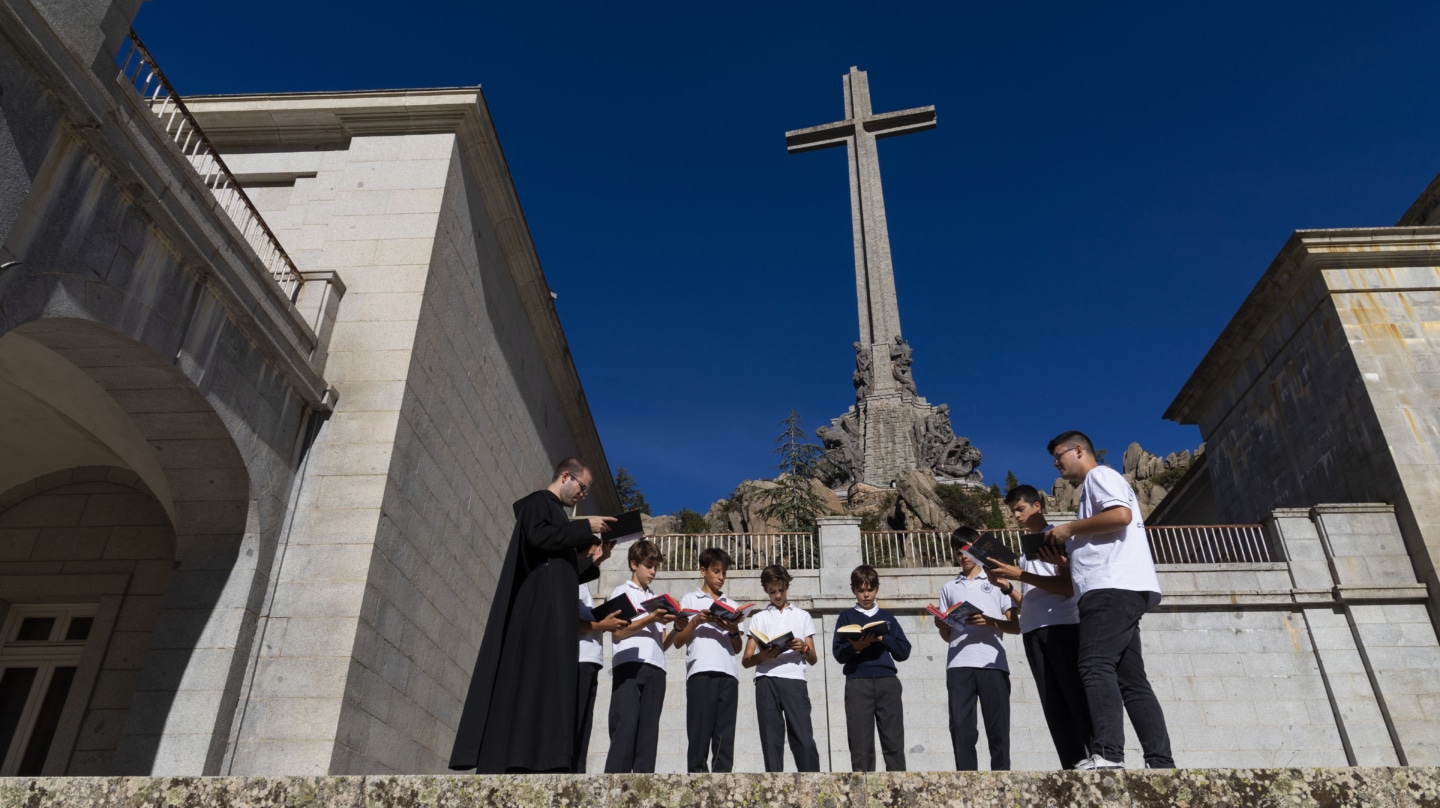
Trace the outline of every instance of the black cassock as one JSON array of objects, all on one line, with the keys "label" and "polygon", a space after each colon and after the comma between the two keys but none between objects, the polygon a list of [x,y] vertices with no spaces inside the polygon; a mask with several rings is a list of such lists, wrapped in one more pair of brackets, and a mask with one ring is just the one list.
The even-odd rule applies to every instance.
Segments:
[{"label": "black cassock", "polygon": [[552,771],[571,768],[576,722],[578,584],[598,577],[598,568],[576,552],[595,543],[587,520],[569,520],[558,497],[542,489],[513,503],[516,523],[497,586],[449,764],[455,770],[475,769],[480,773],[503,773],[509,770]]}]

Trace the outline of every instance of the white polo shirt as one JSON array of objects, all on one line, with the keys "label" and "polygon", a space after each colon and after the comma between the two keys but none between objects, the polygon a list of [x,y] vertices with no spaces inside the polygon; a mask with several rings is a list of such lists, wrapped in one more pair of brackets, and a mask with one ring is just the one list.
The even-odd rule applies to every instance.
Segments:
[{"label": "white polo shirt", "polygon": [[[952,627],[946,668],[994,668],[1008,672],[1008,661],[999,631],[988,627],[966,625],[962,630]],[[1005,619],[1005,613],[1012,605],[1011,598],[1001,592],[999,587],[991,584],[984,574],[979,574],[974,578],[967,578],[962,571],[958,577],[942,586],[940,596],[940,608],[943,612],[960,602],[971,602],[990,618]]]},{"label": "white polo shirt", "polygon": [[1082,484],[1077,512],[1078,519],[1086,519],[1114,506],[1128,507],[1131,512],[1131,521],[1121,529],[1109,532],[1073,536],[1067,542],[1075,593],[1078,598],[1090,591],[1101,589],[1120,589],[1148,593],[1151,609],[1161,601],[1161,590],[1144,528],[1142,515],[1133,489],[1119,472],[1107,466],[1097,466],[1088,473]]},{"label": "white polo shirt", "polygon": [[[625,639],[614,642],[612,648],[612,670],[620,665],[632,662],[643,662],[664,669],[666,664],[662,645],[664,636],[665,624],[657,621],[648,624],[635,634]],[[657,595],[648,588],[642,588],[631,580],[627,580],[612,591],[610,599],[623,594],[627,595],[638,612],[644,613],[640,605]]]},{"label": "white polo shirt", "polygon": [[[1055,625],[1078,624],[1078,614],[1077,597],[1060,595],[1029,584],[1021,583],[1022,600],[1020,606],[1019,624],[1022,634],[1037,629]],[[1022,554],[1019,566],[1025,572],[1043,576],[1054,576],[1058,574],[1057,566],[1037,559],[1031,559]],[[1052,528],[1048,524],[1043,531],[1047,532]]]},{"label": "white polo shirt", "polygon": [[[593,663],[603,665],[603,643],[602,638],[603,632],[596,631],[580,634],[579,643],[579,663]],[[594,606],[593,597],[587,584],[579,584],[579,613],[578,620],[593,621],[594,617],[592,610]]]},{"label": "white polo shirt", "polygon": [[[757,630],[769,637],[779,636],[787,632],[792,633],[795,639],[804,640],[815,634],[814,624],[808,612],[791,604],[782,611],[771,604],[764,611],[753,613],[747,624],[747,630]],[[775,657],[757,666],[755,675],[800,680],[806,680],[806,664],[802,653],[787,649]]]},{"label": "white polo shirt", "polygon": [[[686,676],[709,672],[722,673],[738,679],[738,668],[734,652],[727,632],[714,623],[706,623],[698,627],[686,649]],[[714,601],[702,588],[683,596],[680,603],[682,609],[705,611],[709,609]],[[722,593],[720,599],[723,604],[738,608],[738,603]]]}]

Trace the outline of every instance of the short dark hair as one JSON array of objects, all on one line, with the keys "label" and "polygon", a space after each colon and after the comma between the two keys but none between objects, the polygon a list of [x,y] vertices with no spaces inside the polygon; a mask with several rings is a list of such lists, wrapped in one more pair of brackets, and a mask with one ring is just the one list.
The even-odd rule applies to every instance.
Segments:
[{"label": "short dark hair", "polygon": [[852,590],[864,587],[878,589],[879,580],[879,576],[876,570],[871,566],[862,564],[853,570],[850,577],[851,585]]},{"label": "short dark hair", "polygon": [[760,577],[762,588],[767,588],[770,584],[778,582],[783,582],[787,589],[793,579],[784,566],[777,564],[773,564],[764,568]]},{"label": "short dark hair", "polygon": [[731,557],[724,549],[716,547],[708,547],[700,553],[698,562],[701,569],[707,569],[717,563],[722,564],[725,569],[729,570],[733,563]]},{"label": "short dark hair", "polygon": [[980,537],[978,531],[973,528],[966,526],[960,526],[953,531],[950,537],[950,543],[952,550],[952,554],[960,552],[965,547],[977,540]]},{"label": "short dark hair", "polygon": [[648,566],[658,566],[664,562],[664,557],[658,546],[649,540],[641,539],[632,544],[627,555],[628,561],[632,564]]},{"label": "short dark hair", "polygon": [[568,457],[560,462],[556,467],[551,482],[558,481],[563,473],[569,473],[572,478],[578,479],[581,474],[587,470],[587,467],[575,457]]},{"label": "short dark hair", "polygon": [[1043,495],[1033,486],[1026,484],[1022,484],[1013,488],[1006,494],[1004,501],[1007,506],[1013,506],[1020,503],[1035,505],[1040,505],[1043,511],[1045,500]]},{"label": "short dark hair", "polygon": [[1053,455],[1057,447],[1063,447],[1067,448],[1078,445],[1091,455],[1095,454],[1092,441],[1084,433],[1073,430],[1061,433],[1047,444],[1047,451]]}]

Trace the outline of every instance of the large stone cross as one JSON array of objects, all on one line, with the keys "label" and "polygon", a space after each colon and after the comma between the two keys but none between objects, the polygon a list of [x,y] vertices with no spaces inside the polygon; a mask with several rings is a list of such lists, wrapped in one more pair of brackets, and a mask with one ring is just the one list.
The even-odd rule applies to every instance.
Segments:
[{"label": "large stone cross", "polygon": [[838,122],[786,132],[786,143],[790,154],[846,145],[848,154],[860,337],[863,346],[875,353],[875,392],[897,388],[889,372],[888,347],[901,332],[876,144],[877,139],[931,129],[936,126],[935,107],[928,106],[880,114],[872,113],[867,74],[853,66],[844,78],[846,118]]}]

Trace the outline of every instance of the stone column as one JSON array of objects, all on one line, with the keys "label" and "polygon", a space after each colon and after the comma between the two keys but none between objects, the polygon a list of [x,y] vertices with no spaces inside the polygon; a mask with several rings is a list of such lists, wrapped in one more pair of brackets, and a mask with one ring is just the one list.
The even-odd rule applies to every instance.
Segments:
[{"label": "stone column", "polygon": [[834,516],[817,519],[817,536],[821,563],[820,591],[823,596],[848,596],[850,592],[850,572],[864,562],[859,518]]}]

